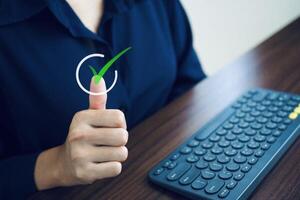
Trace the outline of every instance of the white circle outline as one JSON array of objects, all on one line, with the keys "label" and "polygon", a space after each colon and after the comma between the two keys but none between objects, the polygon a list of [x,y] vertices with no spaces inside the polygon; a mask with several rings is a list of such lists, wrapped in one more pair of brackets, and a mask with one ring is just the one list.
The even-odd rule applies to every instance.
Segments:
[{"label": "white circle outline", "polygon": [[94,57],[99,57],[103,58],[105,56],[102,54],[94,53],[96,54],[91,54],[85,57],[81,60],[77,66],[76,71],[76,79],[77,83],[82,90],[86,93],[90,95],[95,95],[95,96],[99,95],[103,95],[108,93],[115,85],[117,81],[118,75],[118,74],[117,70],[113,71],[115,72],[115,77],[113,82],[111,86],[106,90],[102,92],[97,92],[99,93],[92,92],[84,88],[80,81],[79,76],[79,72],[82,65],[87,59]]}]

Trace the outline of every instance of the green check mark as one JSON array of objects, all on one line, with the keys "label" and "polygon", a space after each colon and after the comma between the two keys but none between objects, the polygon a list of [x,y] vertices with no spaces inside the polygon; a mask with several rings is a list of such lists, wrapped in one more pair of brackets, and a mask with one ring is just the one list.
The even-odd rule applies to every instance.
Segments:
[{"label": "green check mark", "polygon": [[91,70],[93,74],[95,83],[97,84],[99,83],[101,79],[107,71],[113,64],[116,61],[124,54],[132,48],[133,47],[129,47],[120,52],[105,64],[103,68],[98,72],[100,73],[97,73],[94,67],[90,66],[89,67]]}]

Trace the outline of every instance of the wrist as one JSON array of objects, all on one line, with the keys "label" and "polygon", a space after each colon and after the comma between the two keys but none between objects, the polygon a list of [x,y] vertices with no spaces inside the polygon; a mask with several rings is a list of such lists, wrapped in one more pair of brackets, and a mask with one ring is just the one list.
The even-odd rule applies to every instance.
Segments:
[{"label": "wrist", "polygon": [[63,146],[58,146],[44,151],[38,156],[35,167],[34,175],[36,186],[38,190],[43,190],[52,188],[57,187],[62,185],[61,180],[63,172],[62,171],[63,167],[61,167],[61,155]]}]

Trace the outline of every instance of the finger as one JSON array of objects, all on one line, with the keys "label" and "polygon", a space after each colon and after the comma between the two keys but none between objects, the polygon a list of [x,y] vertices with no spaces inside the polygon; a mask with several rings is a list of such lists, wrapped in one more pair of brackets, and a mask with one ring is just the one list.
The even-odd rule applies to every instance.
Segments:
[{"label": "finger", "polygon": [[122,128],[126,129],[126,121],[124,113],[122,111],[114,109],[110,109],[108,110],[87,110],[77,113],[77,118],[80,119],[80,123],[87,124],[88,124],[94,127],[105,127],[118,128]]},{"label": "finger", "polygon": [[90,128],[92,129],[88,131],[86,139],[87,142],[94,145],[113,146],[117,146],[117,147],[126,145],[126,144],[128,140],[128,133],[126,129],[120,128]]},{"label": "finger", "polygon": [[85,150],[88,152],[86,156],[86,157],[90,162],[94,162],[96,163],[113,161],[122,162],[126,160],[128,155],[128,151],[126,147],[124,146],[119,147],[103,146],[90,146]]},{"label": "finger", "polygon": [[114,177],[120,174],[122,169],[122,164],[119,162],[105,162],[103,163],[91,163],[89,166],[89,174],[93,176],[92,180],[93,179],[97,180],[105,178]]},{"label": "finger", "polygon": [[[106,108],[107,94],[102,94],[104,95],[89,95],[89,108],[92,109],[104,109]],[[90,87],[90,91],[96,93],[102,92],[106,91],[106,85],[104,79],[105,78],[101,78],[99,82],[95,81],[95,75],[91,80]]]}]

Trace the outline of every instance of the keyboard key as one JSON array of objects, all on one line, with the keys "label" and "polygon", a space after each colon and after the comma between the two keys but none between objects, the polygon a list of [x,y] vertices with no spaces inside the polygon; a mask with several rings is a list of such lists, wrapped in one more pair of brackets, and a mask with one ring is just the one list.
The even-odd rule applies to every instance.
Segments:
[{"label": "keyboard key", "polygon": [[218,195],[218,197],[223,198],[227,197],[229,193],[229,190],[227,189],[222,189]]},{"label": "keyboard key", "polygon": [[173,154],[170,159],[170,160],[174,161],[178,159],[180,156],[180,154],[178,153],[174,154]]},{"label": "keyboard key", "polygon": [[237,118],[241,118],[245,117],[246,114],[244,112],[238,111],[237,111],[235,115]]},{"label": "keyboard key", "polygon": [[256,131],[252,129],[246,129],[245,132],[246,135],[251,136],[256,135]]},{"label": "keyboard key", "polygon": [[163,165],[163,167],[167,168],[171,163],[171,161],[166,161]]},{"label": "keyboard key", "polygon": [[272,112],[268,111],[264,111],[262,115],[267,118],[271,118],[274,114]]},{"label": "keyboard key", "polygon": [[200,178],[198,178],[192,183],[191,187],[196,190],[198,190],[202,189],[207,185],[207,181],[204,180]]},{"label": "keyboard key", "polygon": [[256,123],[252,123],[251,126],[251,128],[255,130],[258,130],[262,128],[262,125],[258,123],[254,122]]},{"label": "keyboard key", "polygon": [[192,140],[188,142],[188,146],[191,147],[195,147],[199,145],[200,143],[200,142],[196,140]]},{"label": "keyboard key", "polygon": [[251,165],[246,164],[241,167],[241,171],[244,173],[248,173],[246,172],[250,171],[251,167]]},{"label": "keyboard key", "polygon": [[211,171],[207,170],[203,170],[202,172],[201,170],[201,174],[202,178],[207,179],[211,179],[215,177],[215,173]]},{"label": "keyboard key", "polygon": [[214,146],[211,150],[211,152],[215,154],[219,154],[223,152],[223,148],[222,148],[218,146]]},{"label": "keyboard key", "polygon": [[262,105],[259,105],[255,108],[259,111],[262,111],[266,110],[266,107]]},{"label": "keyboard key", "polygon": [[209,137],[209,140],[212,142],[216,142],[220,140],[220,136],[216,135],[213,135]]},{"label": "keyboard key", "polygon": [[234,180],[239,181],[244,177],[244,173],[240,172],[237,172],[234,176]]},{"label": "keyboard key", "polygon": [[171,169],[172,169],[176,167],[177,163],[175,162],[171,162],[173,163],[169,164],[170,165],[166,168]]},{"label": "keyboard key", "polygon": [[275,103],[274,101],[274,105],[278,107],[280,107],[284,105],[284,103],[280,101],[276,101]]},{"label": "keyboard key", "polygon": [[235,126],[231,123],[228,122],[224,124],[223,127],[224,129],[229,130],[233,128]]},{"label": "keyboard key", "polygon": [[270,144],[267,143],[263,143],[261,146],[262,149],[265,150],[269,149],[270,148]]},{"label": "keyboard key", "polygon": [[202,148],[203,147],[198,147],[194,149],[194,153],[199,156],[201,156],[205,154],[206,154],[207,150]]},{"label": "keyboard key", "polygon": [[286,125],[282,124],[278,126],[278,128],[280,131],[284,131],[287,127]]},{"label": "keyboard key", "polygon": [[188,154],[192,152],[192,148],[188,147],[184,147],[179,151],[183,154]]},{"label": "keyboard key", "polygon": [[266,136],[271,134],[273,132],[269,129],[264,128],[260,130],[260,134]]},{"label": "keyboard key", "polygon": [[270,93],[267,97],[267,99],[272,100],[272,101],[277,99],[279,96],[279,94],[277,93]]},{"label": "keyboard key", "polygon": [[227,131],[224,129],[223,128],[219,129],[216,133],[218,135],[222,136],[227,134]]},{"label": "keyboard key", "polygon": [[231,180],[227,183],[226,188],[231,189],[233,189],[237,184],[237,182],[233,180]]},{"label": "keyboard key", "polygon": [[200,160],[196,163],[196,167],[200,169],[204,169],[208,167],[208,163],[202,160]]},{"label": "keyboard key", "polygon": [[229,146],[230,144],[230,142],[226,140],[223,139],[219,141],[218,144],[219,146],[224,148]]},{"label": "keyboard key", "polygon": [[250,159],[249,157],[248,163],[252,165],[257,164],[255,163],[259,160],[255,157],[251,157]]},{"label": "keyboard key", "polygon": [[243,107],[242,105],[241,111],[246,113],[251,111],[251,108],[245,105]]},{"label": "keyboard key", "polygon": [[232,173],[224,170],[220,172],[218,176],[219,176],[219,178],[226,180],[231,178],[232,177]]},{"label": "keyboard key", "polygon": [[277,116],[284,118],[288,116],[288,113],[283,111],[279,111],[277,114]]},{"label": "keyboard key", "polygon": [[252,111],[251,111],[250,115],[254,117],[258,117],[261,113],[260,111],[254,110]]},{"label": "keyboard key", "polygon": [[167,175],[167,179],[170,181],[174,181],[179,179],[184,173],[190,169],[191,165],[186,163],[180,163]]},{"label": "keyboard key", "polygon": [[214,194],[218,192],[224,185],[224,181],[217,179],[213,179],[215,180],[210,181],[206,187],[205,188],[205,192],[207,192],[209,194]]},{"label": "keyboard key", "polygon": [[264,100],[262,103],[262,105],[267,106],[271,105],[271,101],[268,100]]},{"label": "keyboard key", "polygon": [[261,101],[265,99],[265,98],[268,93],[266,92],[260,92],[256,94],[252,97],[253,102],[254,101]]},{"label": "keyboard key", "polygon": [[266,137],[262,135],[256,135],[254,138],[255,141],[258,142],[262,142],[266,140]]},{"label": "keyboard key", "polygon": [[244,144],[238,141],[233,141],[231,144],[232,147],[236,149],[241,149],[244,145]]},{"label": "keyboard key", "polygon": [[293,107],[289,106],[285,106],[281,109],[284,111],[288,112],[288,113],[292,111],[293,109]]},{"label": "keyboard key", "polygon": [[278,137],[282,134],[282,132],[277,130],[273,132],[273,136]]},{"label": "keyboard key", "polygon": [[235,171],[239,170],[240,166],[238,164],[231,162],[232,163],[228,163],[226,167],[227,170],[231,171]]},{"label": "keyboard key", "polygon": [[238,118],[234,116],[232,117],[231,118],[229,121],[230,122],[233,124],[237,124],[239,122],[239,118]]},{"label": "keyboard key", "polygon": [[180,184],[184,185],[188,185],[192,183],[200,174],[200,170],[194,167],[192,167],[189,171],[184,174],[185,175],[181,177],[179,181]]},{"label": "keyboard key", "polygon": [[156,175],[160,175],[164,170],[164,168],[159,168],[155,170],[153,174]]},{"label": "keyboard key", "polygon": [[253,150],[246,147],[241,150],[241,154],[244,156],[249,156],[253,154]]},{"label": "keyboard key", "polygon": [[237,154],[237,150],[234,149],[230,147],[226,148],[224,151],[225,155],[229,156],[233,156]]},{"label": "keyboard key", "polygon": [[266,128],[273,129],[274,129],[278,126],[277,125],[276,123],[269,122],[266,124]]},{"label": "keyboard key", "polygon": [[247,117],[246,116],[244,120],[249,123],[253,122],[254,120],[255,122],[255,118],[253,116],[249,115]]},{"label": "keyboard key", "polygon": [[286,119],[282,122],[286,125],[289,125],[292,121],[293,120],[287,119]]},{"label": "keyboard key", "polygon": [[244,130],[238,127],[236,127],[232,129],[232,133],[237,135],[242,133],[243,131]]},{"label": "keyboard key", "polygon": [[245,157],[241,155],[238,155],[234,157],[234,161],[239,164],[243,163],[247,161],[246,157]]},{"label": "keyboard key", "polygon": [[219,171],[224,167],[220,164],[215,162],[211,163],[210,162],[209,166],[212,171]]},{"label": "keyboard key", "polygon": [[274,143],[276,140],[276,138],[272,136],[271,136],[267,138],[267,142],[270,143]]},{"label": "keyboard key", "polygon": [[216,155],[215,155],[211,153],[207,153],[206,156],[205,154],[203,158],[204,160],[209,162],[215,160],[216,159]]},{"label": "keyboard key", "polygon": [[203,148],[208,149],[212,147],[213,145],[213,143],[209,141],[204,141],[201,145]]},{"label": "keyboard key", "polygon": [[257,157],[260,157],[264,155],[264,151],[262,150],[257,150],[255,153],[256,158]]},{"label": "keyboard key", "polygon": [[254,141],[250,141],[247,145],[248,147],[252,149],[256,149],[259,148],[260,145],[258,145],[260,144]]},{"label": "keyboard key", "polygon": [[275,116],[275,117],[272,118],[272,122],[275,123],[280,123],[283,119],[283,118]]},{"label": "keyboard key", "polygon": [[268,107],[268,110],[272,112],[276,112],[280,109],[279,108],[275,106],[272,106]]},{"label": "keyboard key", "polygon": [[199,159],[199,157],[194,155],[189,155],[186,159],[187,162],[192,163],[197,162]]},{"label": "keyboard key", "polygon": [[249,123],[247,122],[241,122],[238,124],[240,128],[244,129],[249,127]]},{"label": "keyboard key", "polygon": [[244,143],[249,141],[250,139],[250,137],[246,135],[241,135],[239,136],[238,137],[239,141],[244,142]]},{"label": "keyboard key", "polygon": [[217,156],[217,161],[223,164],[227,163],[231,160],[230,159],[229,157],[222,154],[222,155]]},{"label": "keyboard key", "polygon": [[261,116],[257,118],[257,122],[260,123],[264,124],[269,120],[267,118],[263,117],[261,117]]},{"label": "keyboard key", "polygon": [[236,135],[232,134],[233,133],[228,133],[225,137],[226,140],[232,141],[236,139]]}]

